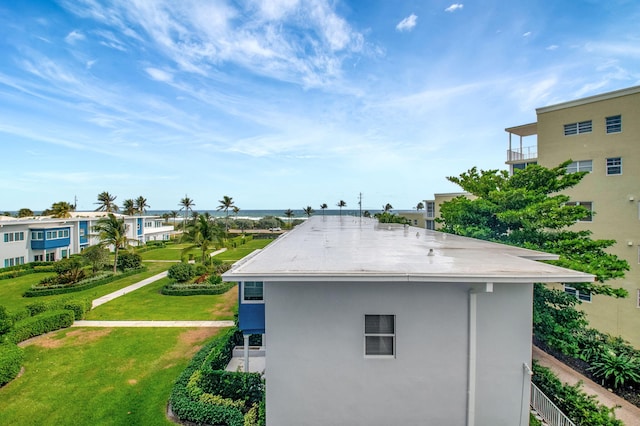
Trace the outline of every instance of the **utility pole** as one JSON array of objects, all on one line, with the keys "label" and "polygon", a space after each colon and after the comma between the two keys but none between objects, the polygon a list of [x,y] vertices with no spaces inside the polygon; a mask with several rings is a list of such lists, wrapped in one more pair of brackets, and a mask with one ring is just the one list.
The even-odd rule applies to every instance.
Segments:
[{"label": "utility pole", "polygon": [[359,195],[359,199],[358,203],[359,207],[359,216],[361,219],[362,215],[362,194],[360,191]]}]

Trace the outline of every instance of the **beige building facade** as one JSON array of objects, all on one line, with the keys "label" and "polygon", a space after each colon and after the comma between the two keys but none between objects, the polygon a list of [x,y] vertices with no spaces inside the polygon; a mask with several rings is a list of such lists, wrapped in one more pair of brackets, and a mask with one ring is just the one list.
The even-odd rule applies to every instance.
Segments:
[{"label": "beige building facade", "polygon": [[507,163],[512,171],[537,163],[545,167],[554,167],[567,160],[573,160],[568,168],[569,172],[584,171],[588,172],[581,183],[566,192],[573,202],[579,203],[594,212],[593,216],[576,224],[574,228],[591,230],[596,239],[612,239],[617,241],[608,251],[626,260],[631,268],[624,279],[618,279],[608,283],[627,290],[630,296],[624,299],[577,293],[571,286],[565,286],[565,291],[570,292],[583,301],[581,307],[587,314],[591,327],[625,338],[635,346],[640,348],[640,86],[625,89],[536,109],[537,122],[504,129],[509,133],[509,147],[507,153]]}]

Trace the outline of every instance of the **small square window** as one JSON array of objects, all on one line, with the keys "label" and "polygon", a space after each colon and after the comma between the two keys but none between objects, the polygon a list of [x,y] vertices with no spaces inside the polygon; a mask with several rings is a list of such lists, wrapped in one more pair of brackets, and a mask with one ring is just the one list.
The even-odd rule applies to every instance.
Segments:
[{"label": "small square window", "polygon": [[622,173],[622,162],[621,157],[615,157],[613,158],[607,158],[606,161],[606,174],[609,175],[621,175]]},{"label": "small square window", "polygon": [[365,315],[365,356],[370,357],[395,357],[395,315]]},{"label": "small square window", "polygon": [[621,115],[616,115],[614,116],[606,117],[606,132],[607,134],[612,133],[619,133],[623,130],[622,129]]},{"label": "small square window", "polygon": [[568,165],[566,169],[567,173],[584,172],[592,172],[592,160],[582,160],[580,161],[572,162],[572,163]]},{"label": "small square window", "polygon": [[567,285],[564,285],[564,289],[565,293],[570,294],[577,298],[578,300],[590,303],[592,301],[592,297],[591,293],[585,292],[581,292],[575,288]]},{"label": "small square window", "polygon": [[263,301],[264,299],[263,282],[250,282],[248,281],[243,283],[243,301]]},{"label": "small square window", "polygon": [[592,132],[592,120],[588,120],[580,122],[574,123],[569,123],[564,125],[564,135],[566,136]]}]

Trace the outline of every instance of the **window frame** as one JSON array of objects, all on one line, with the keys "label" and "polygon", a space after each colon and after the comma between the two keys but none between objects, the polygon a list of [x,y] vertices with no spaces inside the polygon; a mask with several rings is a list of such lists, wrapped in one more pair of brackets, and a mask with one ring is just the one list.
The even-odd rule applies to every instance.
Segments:
[{"label": "window frame", "polygon": [[573,296],[580,301],[588,303],[592,303],[592,294],[590,293],[580,293],[580,291],[573,287],[566,284],[563,284],[564,288],[564,292]]},{"label": "window frame", "polygon": [[605,117],[605,128],[606,134],[613,134],[622,132],[622,115],[620,114]]},{"label": "window frame", "polygon": [[[395,314],[365,314],[363,318],[363,354],[366,359],[395,359],[397,354],[396,340],[397,332],[397,318]],[[367,337],[384,338],[391,338],[391,354],[385,353],[368,353]],[[391,333],[387,332],[375,331],[367,330],[367,317],[392,317],[392,327],[393,329]]]},{"label": "window frame", "polygon": [[[569,173],[585,172],[592,173],[593,169],[593,160],[577,160],[579,161],[574,161],[566,167],[566,172]],[[573,170],[573,166],[575,166],[575,170]]]},{"label": "window frame", "polygon": [[[241,302],[244,304],[264,304],[264,281],[243,281],[241,287]],[[246,299],[246,295],[245,291],[247,284],[258,284],[256,283],[260,283],[262,288],[262,294],[260,299]]]},{"label": "window frame", "polygon": [[588,133],[592,133],[593,129],[593,125],[592,120],[586,120],[582,121],[563,124],[563,128],[564,136],[571,136]]},{"label": "window frame", "polygon": [[569,201],[571,202],[566,202],[565,205],[572,206],[581,206],[590,211],[589,216],[588,216],[583,219],[578,220],[578,222],[593,222],[593,202],[591,201]]},{"label": "window frame", "polygon": [[[623,173],[623,168],[622,157],[608,157],[610,158],[606,158],[606,176],[615,176],[622,175]],[[616,171],[614,170],[619,168],[619,172],[617,173],[609,172],[612,170]],[[617,159],[618,163],[619,164],[614,164],[614,163]]]}]

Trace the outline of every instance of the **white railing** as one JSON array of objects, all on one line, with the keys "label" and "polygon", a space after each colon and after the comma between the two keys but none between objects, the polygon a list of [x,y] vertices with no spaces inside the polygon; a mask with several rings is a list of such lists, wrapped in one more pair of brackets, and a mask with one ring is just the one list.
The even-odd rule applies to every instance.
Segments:
[{"label": "white railing", "polygon": [[522,147],[521,149],[511,149],[507,150],[507,161],[516,161],[533,159],[537,158],[537,146],[530,146],[526,147]]},{"label": "white railing", "polygon": [[531,383],[531,406],[549,426],[576,426],[566,415],[562,413],[558,407],[538,388],[535,384]]}]

